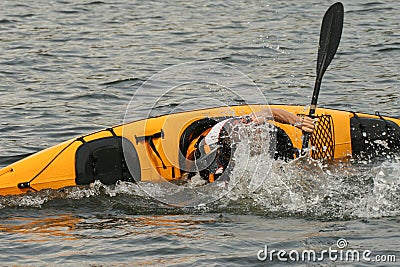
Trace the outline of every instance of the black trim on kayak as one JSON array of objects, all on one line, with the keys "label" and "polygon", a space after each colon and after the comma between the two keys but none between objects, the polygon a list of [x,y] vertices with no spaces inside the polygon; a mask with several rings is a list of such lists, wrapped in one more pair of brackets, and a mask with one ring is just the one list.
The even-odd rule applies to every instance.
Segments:
[{"label": "black trim on kayak", "polygon": [[395,123],[389,120],[384,119],[379,113],[375,114],[380,118],[370,118],[360,117],[353,113],[354,117],[350,119],[351,134],[352,152],[353,157],[361,159],[369,159],[379,157],[389,157],[400,154],[400,127]]},{"label": "black trim on kayak", "polygon": [[[133,145],[128,139],[114,135],[90,141],[85,141],[81,138],[82,144],[77,150],[75,159],[76,179],[76,185],[86,185],[92,183],[96,180],[100,180],[104,184],[108,185],[115,184],[118,180],[132,182],[140,180],[141,170],[137,152]],[[133,169],[133,174],[129,171]],[[123,147],[126,149],[124,154]],[[131,168],[127,168],[129,164]]]},{"label": "black trim on kayak", "polygon": [[190,144],[194,140],[200,136],[203,132],[212,127],[220,121],[224,120],[226,118],[224,117],[220,118],[208,118],[200,119],[194,122],[187,127],[181,135],[179,144],[180,154],[180,161],[181,166],[185,163],[186,159],[186,155]]},{"label": "black trim on kayak", "polygon": [[277,126],[274,127],[277,129],[276,138],[276,145],[274,154],[274,158],[275,160],[279,159],[287,161],[293,159],[299,155],[299,153],[298,149],[294,147],[292,142],[291,140],[284,130]]}]

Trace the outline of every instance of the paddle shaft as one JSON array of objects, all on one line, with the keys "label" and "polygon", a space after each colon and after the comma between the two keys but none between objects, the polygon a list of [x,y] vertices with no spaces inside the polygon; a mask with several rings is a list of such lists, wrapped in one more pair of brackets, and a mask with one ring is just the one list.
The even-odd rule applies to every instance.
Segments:
[{"label": "paddle shaft", "polygon": [[309,113],[308,115],[311,117],[313,117],[315,114],[316,107],[318,99],[318,97],[321,85],[322,77],[320,79],[316,79],[315,84],[315,89],[316,93],[314,94],[313,94],[311,103]]},{"label": "paddle shaft", "polygon": [[[316,79],[309,112],[308,116],[314,117],[315,113],[320,89],[323,76],[326,70],[334,56],[337,50],[340,40],[342,32],[343,26],[343,17],[344,11],[342,3],[338,2],[330,7],[325,14],[321,25],[321,29],[320,36],[318,53],[316,73]],[[310,135],[309,133],[303,132],[302,149],[303,153],[308,146]]]}]

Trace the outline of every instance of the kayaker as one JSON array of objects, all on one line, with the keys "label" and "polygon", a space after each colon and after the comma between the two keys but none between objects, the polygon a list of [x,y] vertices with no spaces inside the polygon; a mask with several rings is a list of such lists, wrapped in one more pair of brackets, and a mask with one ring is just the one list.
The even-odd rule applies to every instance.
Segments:
[{"label": "kayaker", "polygon": [[[237,139],[235,129],[241,125],[259,125],[272,120],[280,123],[292,125],[305,132],[312,133],[315,126],[315,119],[305,116],[297,116],[285,110],[273,108],[267,111],[262,111],[241,117],[228,118],[216,124],[202,137],[197,140],[196,149],[191,157],[195,164],[196,172],[192,172],[189,178],[197,173],[204,179],[212,182],[224,173],[231,159],[232,152],[235,150],[233,139]],[[281,134],[288,138],[284,132],[279,128],[277,128],[277,141],[282,140]],[[279,149],[284,150],[289,148],[277,145],[277,153],[280,153]],[[289,152],[293,158],[294,152],[293,150]],[[287,143],[281,141],[279,143]]]}]

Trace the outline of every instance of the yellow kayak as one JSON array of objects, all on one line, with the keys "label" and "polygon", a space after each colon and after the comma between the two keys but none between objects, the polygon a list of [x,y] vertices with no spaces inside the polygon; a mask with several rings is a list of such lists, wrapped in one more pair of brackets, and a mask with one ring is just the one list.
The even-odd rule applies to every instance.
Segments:
[{"label": "yellow kayak", "polygon": [[[5,167],[0,170],[0,195],[18,194],[50,188],[57,189],[69,186],[86,185],[98,180],[105,184],[115,184],[118,180],[129,181],[147,181],[156,182],[180,180],[185,172],[185,157],[191,148],[193,141],[219,121],[234,116],[242,116],[269,108],[279,108],[297,115],[308,114],[308,110],[301,106],[271,105],[242,105],[230,107],[219,107],[165,115],[136,121],[106,129],[69,140],[39,152]],[[315,159],[342,160],[357,158],[385,157],[397,152],[400,147],[400,119],[389,117],[322,108],[317,108],[316,113],[318,119],[315,131],[310,139],[310,156]],[[271,122],[283,132],[290,148],[297,150],[302,148],[302,131],[290,125]]]}]

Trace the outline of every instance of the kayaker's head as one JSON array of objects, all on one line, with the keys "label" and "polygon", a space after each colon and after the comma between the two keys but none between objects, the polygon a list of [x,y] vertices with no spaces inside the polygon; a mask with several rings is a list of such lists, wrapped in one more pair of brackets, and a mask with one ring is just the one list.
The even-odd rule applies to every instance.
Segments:
[{"label": "kayaker's head", "polygon": [[195,161],[196,167],[200,174],[203,178],[210,181],[209,176],[213,174],[215,179],[219,178],[226,169],[229,164],[231,157],[232,153],[232,149],[230,134],[228,133],[229,129],[227,125],[231,119],[228,119],[215,124],[205,137],[200,140],[197,144],[195,154]]}]

